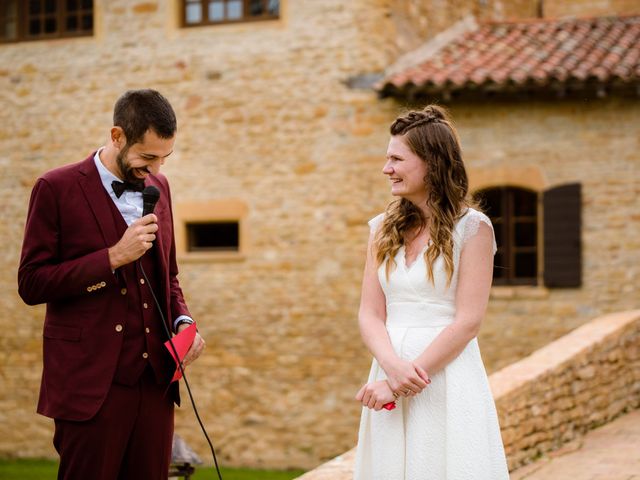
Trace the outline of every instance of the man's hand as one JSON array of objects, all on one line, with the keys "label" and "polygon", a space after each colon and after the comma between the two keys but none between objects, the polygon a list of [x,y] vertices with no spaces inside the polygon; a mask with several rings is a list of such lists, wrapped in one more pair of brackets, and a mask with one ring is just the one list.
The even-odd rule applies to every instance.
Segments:
[{"label": "man's hand", "polygon": [[156,214],[149,214],[133,222],[127,229],[120,240],[112,247],[108,250],[111,269],[114,270],[126,264],[133,262],[142,256],[146,251],[152,247],[152,243],[156,237],[155,233],[158,229]]},{"label": "man's hand", "polygon": [[[201,354],[205,347],[205,342],[197,331],[195,337],[189,350],[185,356],[182,363],[185,367],[197,359]],[[183,323],[178,326],[177,333],[179,333],[183,330],[189,327],[190,325],[186,323]]]},{"label": "man's hand", "polygon": [[392,402],[395,400],[392,390],[386,380],[381,380],[366,384],[360,389],[355,398],[365,406],[376,411],[381,410],[385,404]]}]

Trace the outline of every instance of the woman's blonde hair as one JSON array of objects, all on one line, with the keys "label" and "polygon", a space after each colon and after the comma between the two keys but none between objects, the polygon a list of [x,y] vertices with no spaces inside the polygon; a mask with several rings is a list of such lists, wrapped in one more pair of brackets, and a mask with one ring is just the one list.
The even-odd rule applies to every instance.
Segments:
[{"label": "woman's blonde hair", "polygon": [[374,249],[376,261],[379,266],[388,258],[386,265],[387,279],[392,267],[396,267],[394,257],[405,242],[407,234],[414,229],[429,228],[430,243],[424,255],[427,268],[428,279],[433,283],[433,264],[439,256],[443,256],[449,285],[452,279],[454,270],[453,251],[453,231],[456,221],[472,203],[467,197],[468,191],[468,180],[462,157],[458,135],[446,110],[440,106],[430,105],[419,111],[412,111],[397,118],[390,127],[391,136],[403,136],[403,140],[410,149],[427,164],[427,173],[424,179],[425,189],[428,195],[426,205],[431,213],[430,219],[425,217],[422,210],[407,199],[400,199],[393,202],[387,207],[383,223],[374,237]]}]

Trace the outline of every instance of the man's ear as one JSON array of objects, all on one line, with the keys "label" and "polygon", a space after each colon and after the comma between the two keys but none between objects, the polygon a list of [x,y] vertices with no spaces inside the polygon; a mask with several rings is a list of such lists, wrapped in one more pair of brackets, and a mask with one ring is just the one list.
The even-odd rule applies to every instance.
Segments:
[{"label": "man's ear", "polygon": [[113,145],[118,149],[123,149],[126,144],[126,137],[122,128],[118,126],[113,126],[110,131],[110,138]]}]

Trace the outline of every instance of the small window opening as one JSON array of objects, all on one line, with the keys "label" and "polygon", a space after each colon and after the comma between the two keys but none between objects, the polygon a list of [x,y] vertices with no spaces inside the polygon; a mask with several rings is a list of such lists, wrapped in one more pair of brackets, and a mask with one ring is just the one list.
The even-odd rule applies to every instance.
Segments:
[{"label": "small window opening", "polygon": [[225,221],[227,222],[190,223],[186,223],[188,251],[193,252],[234,251],[239,251],[239,221]]}]

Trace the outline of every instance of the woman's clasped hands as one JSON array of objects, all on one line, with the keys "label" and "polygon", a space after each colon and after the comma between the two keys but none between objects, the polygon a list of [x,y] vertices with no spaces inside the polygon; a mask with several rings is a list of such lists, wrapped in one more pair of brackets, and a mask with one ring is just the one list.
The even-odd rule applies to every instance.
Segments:
[{"label": "woman's clasped hands", "polygon": [[384,405],[394,401],[399,397],[412,397],[422,392],[431,382],[430,378],[425,370],[417,364],[404,360],[398,359],[388,365],[383,369],[387,375],[387,380],[382,380],[371,382],[366,384],[360,389],[355,398],[366,407],[379,411]]}]

